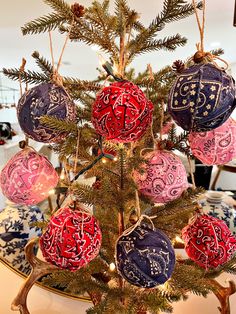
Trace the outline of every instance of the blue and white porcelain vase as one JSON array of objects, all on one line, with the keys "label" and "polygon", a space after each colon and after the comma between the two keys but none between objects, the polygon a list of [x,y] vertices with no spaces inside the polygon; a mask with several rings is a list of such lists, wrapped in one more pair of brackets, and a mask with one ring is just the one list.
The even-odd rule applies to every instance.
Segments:
[{"label": "blue and white porcelain vase", "polygon": [[229,204],[224,201],[224,194],[221,192],[209,191],[208,193],[207,191],[205,199],[201,200],[200,203],[202,205],[203,211],[204,213],[214,217],[220,219],[225,222],[228,227],[235,236],[236,234],[236,211],[234,208],[234,206]]},{"label": "blue and white porcelain vase", "polygon": [[[37,206],[30,206],[18,205],[11,202],[7,201],[7,205],[5,209],[0,212],[0,257],[4,259],[9,263],[16,269],[26,274],[30,274],[31,267],[27,261],[25,256],[24,249],[25,246],[30,239],[41,235],[41,229],[34,225],[35,222],[42,221],[44,220],[43,214]],[[35,253],[37,253],[37,247]]]}]

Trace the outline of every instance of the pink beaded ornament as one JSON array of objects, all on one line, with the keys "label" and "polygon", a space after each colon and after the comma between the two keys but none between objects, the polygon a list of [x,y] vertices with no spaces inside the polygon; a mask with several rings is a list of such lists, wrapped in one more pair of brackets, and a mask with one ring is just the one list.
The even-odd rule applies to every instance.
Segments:
[{"label": "pink beaded ornament", "polygon": [[221,265],[222,265],[228,261],[236,250],[236,239],[231,232],[225,223],[221,220],[217,218],[204,214],[197,214],[187,226],[183,228],[182,233],[182,237],[185,243],[185,249],[189,257],[196,263],[200,266],[207,269],[210,268],[216,268]]},{"label": "pink beaded ornament", "polygon": [[231,161],[236,155],[236,122],[230,117],[224,124],[217,128],[211,131],[205,132],[193,132],[189,134],[189,141],[190,147],[194,156],[200,160],[203,164],[210,165],[220,165],[225,164]]},{"label": "pink beaded ornament", "polygon": [[3,169],[0,176],[0,182],[2,191],[5,196],[10,200],[15,203],[22,205],[33,205],[38,203],[42,201],[48,197],[48,192],[56,186],[58,182],[58,177],[57,173],[47,158],[39,154],[31,148],[27,147],[27,148],[19,152],[14,156],[10,159]]},{"label": "pink beaded ornament", "polygon": [[102,236],[97,219],[93,216],[79,207],[71,208],[69,206],[60,209],[51,219],[44,234],[40,237],[40,247],[44,257],[48,262],[57,266],[62,269],[67,269],[71,271],[75,271],[84,266],[97,256],[100,249]]},{"label": "pink beaded ornament", "polygon": [[142,174],[134,170],[134,179],[138,187],[138,190],[144,195],[148,197],[153,201],[157,203],[165,203],[173,200],[179,198],[182,192],[188,188],[187,175],[184,167],[180,159],[175,155],[171,152],[167,151],[161,151],[157,150],[146,154],[144,158],[149,162],[143,166],[143,172]]}]

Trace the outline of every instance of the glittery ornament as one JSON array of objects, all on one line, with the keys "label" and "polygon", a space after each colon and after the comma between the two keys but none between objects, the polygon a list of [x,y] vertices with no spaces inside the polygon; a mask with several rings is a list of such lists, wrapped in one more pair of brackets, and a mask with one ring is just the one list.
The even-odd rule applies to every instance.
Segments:
[{"label": "glittery ornament", "polygon": [[1,188],[3,193],[7,198],[13,202],[18,204],[33,205],[38,203],[42,201],[48,197],[48,192],[56,186],[58,182],[58,176],[55,170],[52,165],[47,158],[39,154],[31,148],[26,148],[18,153],[10,159],[2,170],[0,177]]},{"label": "glittery ornament", "polygon": [[202,64],[194,65],[184,70],[178,77],[174,83],[169,95],[168,106],[168,110],[175,122],[185,130],[197,132],[202,132],[211,130],[216,128],[223,124],[229,117],[236,106],[235,95],[235,83],[232,77],[225,72],[214,65],[209,63],[207,64]]},{"label": "glittery ornament", "polygon": [[36,141],[40,142],[51,143],[58,142],[66,137],[67,133],[59,131],[44,124],[40,123],[40,118],[45,115],[72,122],[75,122],[76,116],[76,109],[74,104],[64,88],[51,83],[44,83],[34,87],[25,93],[20,99],[17,108],[17,114],[19,123],[21,128],[26,135]]},{"label": "glittery ornament", "polygon": [[[28,241],[33,238],[37,237],[41,235],[41,229],[34,225],[34,223],[44,221],[43,214],[37,206],[24,206],[15,204],[7,201],[7,207],[0,212],[0,257],[4,259],[9,263],[16,269],[26,274],[29,274],[31,270],[31,266],[27,261],[25,255],[24,248]],[[37,252],[38,247],[35,246],[35,255]]]},{"label": "glittery ornament", "polygon": [[228,261],[236,250],[236,238],[232,234],[229,229],[223,221],[214,217],[207,215],[203,214],[197,214],[192,220],[182,231],[182,237],[185,243],[185,249],[189,257],[200,266],[207,269],[210,268],[216,268],[221,265],[222,265]]},{"label": "glittery ornament", "polygon": [[60,209],[51,219],[45,232],[40,239],[40,246],[43,255],[46,260],[62,269],[67,269],[71,271],[75,271],[89,263],[92,260],[98,255],[101,244],[102,235],[99,226],[98,222],[95,217],[78,207],[74,208],[66,207]]},{"label": "glittery ornament", "polygon": [[193,132],[189,134],[189,141],[190,147],[194,156],[198,158],[203,164],[210,165],[221,165],[230,162],[236,155],[236,123],[233,119],[229,118],[224,124],[217,128],[211,131],[205,132]]},{"label": "glittery ornament", "polygon": [[184,167],[180,159],[175,155],[171,152],[158,150],[146,154],[144,157],[148,162],[143,167],[143,173],[139,173],[138,171],[134,171],[134,179],[138,187],[138,190],[144,195],[150,198],[153,202],[160,203],[165,203],[171,201],[180,197],[184,190],[188,189],[187,175]]},{"label": "glittery ornament", "polygon": [[171,243],[167,236],[159,230],[154,228],[153,226],[142,221],[142,216],[137,224],[124,232],[118,239],[116,246],[116,262],[118,271],[123,278],[133,285],[145,288],[152,288],[167,281],[170,277],[174,269],[175,261],[175,254]]},{"label": "glittery ornament", "polygon": [[149,126],[152,120],[153,104],[147,99],[142,90],[132,83],[127,81],[126,81],[112,83],[110,86],[103,88],[101,92],[97,95],[96,100],[93,106],[92,115],[92,122],[97,133],[105,137],[106,140],[111,140],[114,142],[130,142],[139,140],[144,134],[146,130]]}]

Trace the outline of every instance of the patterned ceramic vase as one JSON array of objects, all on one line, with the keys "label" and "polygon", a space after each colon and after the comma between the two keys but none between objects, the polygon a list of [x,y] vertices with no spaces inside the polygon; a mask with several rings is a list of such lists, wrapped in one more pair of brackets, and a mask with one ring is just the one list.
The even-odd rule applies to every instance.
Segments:
[{"label": "patterned ceramic vase", "polygon": [[[41,235],[41,229],[33,225],[33,223],[44,220],[43,214],[37,206],[25,206],[17,205],[8,201],[8,205],[0,214],[0,257],[4,259],[12,265],[13,267],[26,274],[30,274],[31,267],[27,261],[25,257],[24,248],[28,241],[32,238],[37,237]],[[37,252],[37,247],[35,250],[35,255]]]},{"label": "patterned ceramic vase", "polygon": [[224,196],[222,192],[218,192],[212,191],[206,193],[206,198],[200,201],[201,206],[202,205],[204,213],[214,217],[220,219],[225,222],[228,227],[233,234],[236,235],[236,211],[233,206],[224,202],[223,198]]}]

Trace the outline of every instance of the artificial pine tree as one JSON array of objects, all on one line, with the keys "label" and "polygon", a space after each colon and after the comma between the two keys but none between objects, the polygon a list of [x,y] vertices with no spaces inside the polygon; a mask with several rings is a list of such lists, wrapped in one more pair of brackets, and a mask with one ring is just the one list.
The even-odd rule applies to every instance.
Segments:
[{"label": "artificial pine tree", "polygon": [[[93,81],[84,81],[77,78],[61,77],[53,65],[36,51],[32,55],[42,72],[28,71],[24,69],[4,69],[5,75],[12,79],[31,84],[50,82],[63,86],[70,96],[77,104],[77,123],[46,116],[41,117],[40,123],[53,130],[69,135],[52,146],[58,154],[63,170],[67,175],[61,182],[67,190],[64,200],[72,194],[75,208],[77,202],[93,207],[93,214],[98,219],[102,233],[102,245],[98,256],[84,267],[73,273],[67,270],[60,270],[55,266],[50,266],[46,263],[42,263],[30,255],[31,243],[26,250],[34,267],[41,264],[42,272],[34,273],[29,281],[31,285],[42,274],[51,273],[43,279],[44,284],[59,287],[70,293],[79,295],[88,294],[94,305],[86,312],[90,314],[101,313],[157,313],[161,311],[172,312],[171,302],[186,299],[189,292],[204,296],[213,291],[221,301],[227,303],[230,295],[236,291],[235,285],[231,282],[229,288],[223,289],[214,279],[224,271],[235,273],[236,257],[214,270],[205,270],[189,259],[177,258],[171,278],[163,285],[150,289],[139,288],[123,279],[116,269],[112,271],[109,266],[115,262],[114,256],[117,238],[127,229],[135,225],[142,214],[149,216],[146,223],[152,224],[166,235],[174,244],[176,236],[181,236],[181,231],[198,208],[197,198],[203,189],[194,187],[184,191],[180,197],[159,206],[138,191],[138,186],[134,179],[134,170],[143,173],[143,166],[148,164],[145,153],[157,150],[171,151],[176,149],[191,157],[186,133],[177,136],[174,126],[169,127],[168,136],[163,136],[163,127],[169,123],[170,117],[165,110],[169,90],[177,73],[169,66],[153,74],[150,64],[145,72],[137,75],[131,66],[134,58],[141,54],[161,50],[173,50],[186,43],[186,39],[178,34],[160,39],[156,39],[167,24],[185,18],[194,12],[193,6],[182,0],[164,0],[162,10],[146,28],[140,21],[138,13],[130,8],[126,0],[114,0],[114,14],[110,10],[110,0],[95,1],[86,9],[77,3],[70,5],[62,0],[44,0],[54,11],[48,15],[39,18],[22,27],[23,34],[36,34],[57,29],[70,40],[83,42],[90,46],[96,45],[105,53],[108,61],[103,63],[104,72],[100,71],[99,77]],[[121,82],[125,80],[131,81],[141,89],[154,106],[152,123],[141,138],[134,142],[107,140],[97,133],[90,122],[97,93],[101,91],[107,83]],[[13,309],[21,308],[22,313],[28,313],[25,300],[20,293],[14,302]],[[76,180],[82,176],[96,179],[92,186]],[[222,309],[221,313],[229,313],[229,303]],[[176,62],[174,68],[181,72],[181,62]],[[56,211],[63,203],[58,199]],[[200,2],[197,7],[202,7]]]}]

